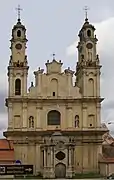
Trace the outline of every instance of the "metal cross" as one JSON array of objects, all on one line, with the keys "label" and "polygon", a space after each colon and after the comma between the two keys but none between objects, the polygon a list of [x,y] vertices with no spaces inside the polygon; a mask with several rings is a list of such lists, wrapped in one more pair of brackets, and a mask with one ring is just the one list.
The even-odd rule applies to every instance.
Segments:
[{"label": "metal cross", "polygon": [[84,10],[85,12],[85,16],[87,20],[88,18],[88,12],[89,8],[86,6],[85,6]]},{"label": "metal cross", "polygon": [[19,7],[15,9],[18,11],[18,20],[20,20],[20,11],[22,11],[22,8],[21,10],[20,5],[17,6]]},{"label": "metal cross", "polygon": [[53,60],[55,60],[55,53],[53,53]]}]

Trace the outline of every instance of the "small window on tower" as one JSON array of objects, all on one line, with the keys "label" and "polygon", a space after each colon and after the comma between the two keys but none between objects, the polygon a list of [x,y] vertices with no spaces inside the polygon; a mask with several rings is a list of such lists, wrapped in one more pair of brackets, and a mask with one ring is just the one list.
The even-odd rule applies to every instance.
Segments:
[{"label": "small window on tower", "polygon": [[53,92],[53,96],[55,96],[55,92]]},{"label": "small window on tower", "polygon": [[20,79],[16,79],[15,82],[15,95],[21,95],[21,80]]},{"label": "small window on tower", "polygon": [[21,31],[19,29],[17,32],[17,37],[21,37]]},{"label": "small window on tower", "polygon": [[91,31],[89,29],[87,32],[87,36],[90,37],[91,35]]}]

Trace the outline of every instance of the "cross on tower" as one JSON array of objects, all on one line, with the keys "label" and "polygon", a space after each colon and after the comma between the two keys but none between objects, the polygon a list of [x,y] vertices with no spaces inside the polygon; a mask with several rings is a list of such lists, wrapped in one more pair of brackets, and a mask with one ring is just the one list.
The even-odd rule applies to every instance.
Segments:
[{"label": "cross on tower", "polygon": [[53,60],[55,60],[55,53],[53,53]]},{"label": "cross on tower", "polygon": [[87,21],[88,17],[88,11],[89,9],[86,5],[84,9],[85,13],[85,18]]},{"label": "cross on tower", "polygon": [[16,9],[18,13],[18,21],[20,21],[20,11],[22,11],[22,9],[21,9],[19,4],[17,9],[16,7]]}]

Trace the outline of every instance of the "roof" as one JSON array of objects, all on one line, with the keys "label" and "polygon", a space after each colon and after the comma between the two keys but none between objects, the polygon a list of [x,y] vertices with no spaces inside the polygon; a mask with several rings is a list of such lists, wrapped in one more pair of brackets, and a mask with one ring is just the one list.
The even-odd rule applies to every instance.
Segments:
[{"label": "roof", "polygon": [[102,163],[114,163],[114,158],[111,158],[105,157],[101,154],[99,154],[99,162]]},{"label": "roof", "polygon": [[5,139],[0,139],[0,163],[5,164],[3,163],[7,164],[5,163],[9,164],[14,162],[14,151],[13,142],[9,140]]},{"label": "roof", "polygon": [[4,151],[0,151],[0,161],[14,161],[14,151],[12,150],[8,151],[6,150],[2,150]]},{"label": "roof", "polygon": [[110,132],[105,133],[103,136],[103,141],[104,139],[103,145],[114,145],[114,139],[109,133]]},{"label": "roof", "polygon": [[3,150],[13,150],[14,149],[13,144],[13,142],[6,139],[0,139],[0,151]]}]

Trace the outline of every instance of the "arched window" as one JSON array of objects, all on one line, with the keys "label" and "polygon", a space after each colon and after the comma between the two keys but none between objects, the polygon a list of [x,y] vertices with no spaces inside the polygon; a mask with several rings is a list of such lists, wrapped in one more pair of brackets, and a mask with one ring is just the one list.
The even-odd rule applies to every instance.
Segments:
[{"label": "arched window", "polygon": [[91,77],[88,82],[89,83],[88,86],[88,96],[89,96],[93,97],[94,95],[94,81]]},{"label": "arched window", "polygon": [[21,37],[21,31],[19,29],[17,32],[17,37]]},{"label": "arched window", "polygon": [[15,82],[15,95],[21,95],[21,80],[20,79],[16,79]]},{"label": "arched window", "polygon": [[47,118],[47,124],[50,125],[60,125],[60,121],[61,115],[59,111],[53,110],[49,112],[48,111]]},{"label": "arched window", "polygon": [[87,36],[90,37],[91,35],[91,31],[89,29],[87,32]]}]

